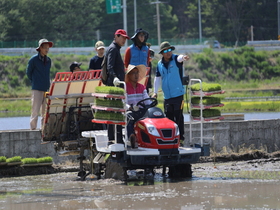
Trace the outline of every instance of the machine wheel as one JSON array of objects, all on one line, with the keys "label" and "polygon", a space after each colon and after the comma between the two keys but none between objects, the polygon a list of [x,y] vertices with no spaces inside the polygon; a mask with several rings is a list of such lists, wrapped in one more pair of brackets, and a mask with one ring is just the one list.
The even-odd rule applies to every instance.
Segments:
[{"label": "machine wheel", "polygon": [[190,178],[192,177],[192,173],[191,166],[190,164],[180,164],[178,165],[169,167],[169,170],[168,174],[170,178]]},{"label": "machine wheel", "polygon": [[94,165],[94,173],[97,177],[97,179],[100,179],[102,174],[102,164],[100,163],[93,163]]},{"label": "machine wheel", "polygon": [[121,164],[116,161],[115,161],[110,158],[106,161],[105,176],[103,177],[107,178],[111,178],[124,181],[127,180],[127,169],[125,167],[121,166]]}]

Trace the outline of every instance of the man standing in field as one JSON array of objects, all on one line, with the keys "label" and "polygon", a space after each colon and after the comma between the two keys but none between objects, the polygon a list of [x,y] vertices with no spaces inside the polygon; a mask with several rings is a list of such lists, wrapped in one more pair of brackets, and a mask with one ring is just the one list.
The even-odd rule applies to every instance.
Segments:
[{"label": "man standing in field", "polygon": [[46,39],[40,39],[38,43],[39,46],[35,49],[39,52],[30,58],[27,66],[26,73],[28,77],[31,82],[32,88],[32,99],[31,97],[32,106],[30,122],[30,129],[34,131],[37,127],[38,116],[41,108],[41,128],[44,121],[44,117],[46,105],[46,101],[45,94],[48,90],[50,86],[50,77],[51,59],[47,55],[49,51],[49,48],[53,46],[53,42],[50,42]]}]

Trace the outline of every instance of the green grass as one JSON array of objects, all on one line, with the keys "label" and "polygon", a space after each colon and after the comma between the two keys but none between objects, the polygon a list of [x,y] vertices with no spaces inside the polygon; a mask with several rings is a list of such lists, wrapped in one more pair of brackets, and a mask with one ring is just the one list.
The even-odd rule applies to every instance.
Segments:
[{"label": "green grass", "polygon": [[17,162],[21,162],[21,156],[13,156],[15,157],[7,158],[6,161],[8,163]]},{"label": "green grass", "polygon": [[218,109],[222,112],[230,113],[241,112],[279,112],[280,110],[280,101],[242,101],[238,102],[221,102],[225,105],[222,107],[216,109]]},{"label": "green grass", "polygon": [[14,100],[0,99],[0,111],[5,112],[18,112],[29,113],[31,109],[31,99],[29,100]]},{"label": "green grass", "polygon": [[[224,94],[217,94],[213,96],[219,98],[225,106],[217,109],[220,109],[222,113],[231,113],[254,112],[280,112],[280,101],[260,101],[262,100],[254,101],[229,101],[224,99],[227,97],[245,97],[268,96],[279,96],[280,94],[276,94],[272,91],[264,91],[271,89],[280,89],[279,79],[273,79],[269,80],[254,80],[237,82],[233,81],[221,81],[221,89],[226,91]],[[31,104],[31,100],[8,100],[2,98],[0,101],[0,117],[23,116],[30,116]],[[158,107],[163,109],[163,93],[159,91],[158,96]],[[187,113],[187,109],[186,96],[185,97],[184,112]],[[112,88],[117,88],[117,92],[119,90],[123,93],[123,89],[116,87],[109,87]],[[104,87],[99,87],[101,92],[108,87]]]}]

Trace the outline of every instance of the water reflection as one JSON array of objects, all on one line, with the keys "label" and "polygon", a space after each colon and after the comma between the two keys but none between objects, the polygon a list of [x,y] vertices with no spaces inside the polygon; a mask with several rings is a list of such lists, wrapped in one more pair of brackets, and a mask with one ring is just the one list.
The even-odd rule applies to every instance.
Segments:
[{"label": "water reflection", "polygon": [[279,180],[242,179],[220,179],[222,178],[205,179],[198,177],[184,181],[173,182],[167,179],[165,181],[156,179],[153,181],[149,180],[148,182],[139,184],[126,184],[122,182],[109,179],[78,181],[74,181],[75,173],[62,173],[58,174],[8,178],[1,178],[0,187],[1,191],[0,196],[0,209],[28,209],[32,210],[43,209],[94,209],[98,208],[105,209],[233,209],[280,209],[280,204],[279,199],[280,195],[279,190],[280,184]]}]

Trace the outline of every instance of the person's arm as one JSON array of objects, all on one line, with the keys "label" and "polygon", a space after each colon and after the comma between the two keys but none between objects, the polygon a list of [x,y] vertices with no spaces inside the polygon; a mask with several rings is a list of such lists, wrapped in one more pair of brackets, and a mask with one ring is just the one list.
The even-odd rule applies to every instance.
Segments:
[{"label": "person's arm", "polygon": [[111,48],[109,52],[108,51],[107,63],[107,67],[108,73],[112,78],[116,77],[116,74],[114,68],[115,68],[115,64],[117,49],[115,48]]},{"label": "person's arm", "polygon": [[181,63],[184,61],[189,60],[189,56],[187,55],[178,55],[177,60],[180,64]]},{"label": "person's arm", "polygon": [[90,59],[89,68],[89,70],[93,70],[94,68],[94,63],[93,59]]},{"label": "person's arm", "polygon": [[157,67],[156,72],[154,80],[154,85],[153,90],[154,88],[154,95],[153,93],[152,97],[157,98],[157,95],[159,87],[161,83],[161,75],[159,71],[158,66]]},{"label": "person's arm", "polygon": [[124,59],[124,64],[126,68],[127,68],[130,63],[131,56],[131,52],[130,47],[128,47],[125,52]]},{"label": "person's arm", "polygon": [[158,90],[161,83],[161,76],[156,76],[154,79],[154,95],[156,95],[157,97]]},{"label": "person's arm", "polygon": [[33,65],[33,59],[31,58],[28,62],[27,68],[26,71],[27,76],[30,81],[32,81],[32,77],[33,69],[34,68]]}]

